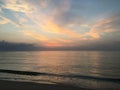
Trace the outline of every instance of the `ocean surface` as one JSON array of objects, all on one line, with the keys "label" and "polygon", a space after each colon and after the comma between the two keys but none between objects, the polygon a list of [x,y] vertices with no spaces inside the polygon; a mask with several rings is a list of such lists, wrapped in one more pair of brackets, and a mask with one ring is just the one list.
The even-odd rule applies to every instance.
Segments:
[{"label": "ocean surface", "polygon": [[28,82],[46,83],[53,84],[67,84],[71,85],[85,88],[98,89],[116,89],[114,90],[120,89],[120,52],[116,51],[117,52],[111,51],[64,51],[32,51],[28,52],[0,52],[0,79],[3,80],[23,81]]}]

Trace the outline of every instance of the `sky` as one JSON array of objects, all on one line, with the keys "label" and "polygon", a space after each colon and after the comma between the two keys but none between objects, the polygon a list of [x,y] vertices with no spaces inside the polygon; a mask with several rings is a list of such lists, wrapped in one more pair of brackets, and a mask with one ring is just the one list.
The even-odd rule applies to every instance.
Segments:
[{"label": "sky", "polygon": [[33,43],[39,46],[57,48],[81,48],[87,49],[88,48],[104,48],[108,47],[111,48],[116,47],[116,49],[120,49],[120,38],[119,40],[120,34],[120,0],[0,0],[0,41],[4,40],[10,42],[16,42],[21,43],[19,42],[28,43]]}]

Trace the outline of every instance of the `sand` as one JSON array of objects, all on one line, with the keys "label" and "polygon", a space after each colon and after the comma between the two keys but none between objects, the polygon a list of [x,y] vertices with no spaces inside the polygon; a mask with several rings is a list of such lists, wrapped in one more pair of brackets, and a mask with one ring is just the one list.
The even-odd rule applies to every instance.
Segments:
[{"label": "sand", "polygon": [[68,85],[63,85],[49,84],[43,84],[28,82],[22,82],[14,81],[0,80],[0,90],[88,90],[90,89],[86,89],[75,87]]}]

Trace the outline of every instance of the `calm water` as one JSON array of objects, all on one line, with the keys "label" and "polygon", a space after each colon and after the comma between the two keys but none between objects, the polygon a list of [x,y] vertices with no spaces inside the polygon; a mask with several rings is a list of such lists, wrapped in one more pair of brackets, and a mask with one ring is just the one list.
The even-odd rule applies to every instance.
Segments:
[{"label": "calm water", "polygon": [[38,52],[0,52],[0,69],[11,70],[27,71],[34,72],[38,72],[43,73],[43,74],[35,76],[33,75],[26,75],[12,74],[4,73],[0,72],[0,79],[14,80],[21,81],[27,81],[41,83],[59,83],[68,84],[76,86],[78,86],[86,88],[94,88],[99,89],[103,88],[120,89],[120,52],[113,52],[91,51],[42,51]]}]

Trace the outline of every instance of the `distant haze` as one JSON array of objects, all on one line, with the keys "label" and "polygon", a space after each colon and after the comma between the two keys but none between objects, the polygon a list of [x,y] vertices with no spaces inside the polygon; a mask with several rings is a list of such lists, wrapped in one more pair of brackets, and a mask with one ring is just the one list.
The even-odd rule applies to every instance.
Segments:
[{"label": "distant haze", "polygon": [[100,43],[96,45],[95,44],[91,44],[82,46],[73,46],[69,47],[71,46],[67,47],[66,46],[62,47],[64,46],[60,47],[61,46],[57,47],[48,47],[42,46],[38,45],[40,46],[33,44],[19,43],[5,42],[7,41],[0,41],[0,51],[33,51],[48,50],[104,50],[107,51],[105,50],[109,51],[108,50],[112,51],[110,50],[115,51],[119,51],[120,49],[120,45],[118,45],[120,42],[118,43],[113,43],[115,44],[108,43],[110,44],[109,46],[107,42],[107,44],[100,44]]}]

